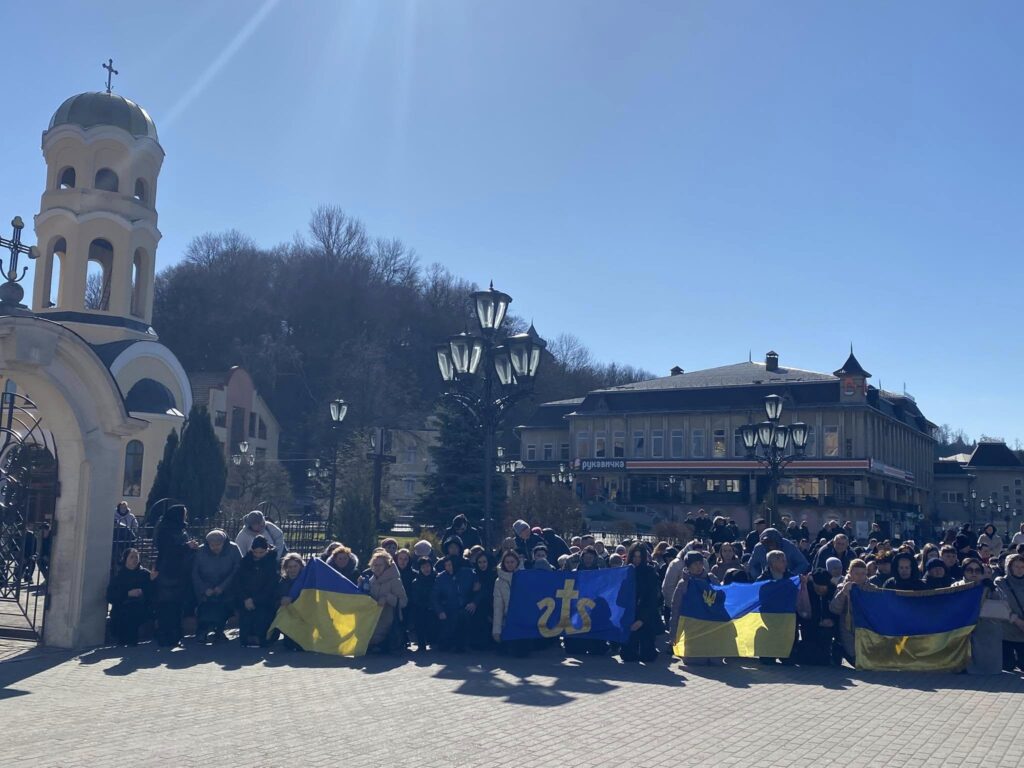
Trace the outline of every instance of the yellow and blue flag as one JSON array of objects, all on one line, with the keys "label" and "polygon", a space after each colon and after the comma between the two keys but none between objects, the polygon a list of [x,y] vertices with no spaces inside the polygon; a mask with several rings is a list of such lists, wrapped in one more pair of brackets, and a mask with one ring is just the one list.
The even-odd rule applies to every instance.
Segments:
[{"label": "yellow and blue flag", "polygon": [[984,589],[974,584],[942,589],[913,591],[866,588],[855,588],[851,596],[855,639],[856,668],[871,670],[959,671],[966,667],[970,659],[970,635],[977,623]]},{"label": "yellow and blue flag", "polygon": [[679,617],[673,648],[676,655],[682,657],[760,657],[789,658],[796,633],[796,604],[800,586],[799,576],[780,580],[718,586],[703,581],[704,588],[689,585],[679,607]]},{"label": "yellow and blue flag", "polygon": [[314,558],[305,567],[293,586],[290,595],[292,603],[279,609],[271,628],[280,630],[305,650],[344,656],[361,656],[365,654],[382,609],[370,596],[362,592],[349,580],[321,560]]},{"label": "yellow and blue flag", "polygon": [[623,643],[628,641],[635,613],[635,576],[633,568],[625,567],[570,572],[531,570],[517,571],[513,576],[506,622],[502,632],[502,640],[553,638],[564,634],[575,638],[601,640]]}]

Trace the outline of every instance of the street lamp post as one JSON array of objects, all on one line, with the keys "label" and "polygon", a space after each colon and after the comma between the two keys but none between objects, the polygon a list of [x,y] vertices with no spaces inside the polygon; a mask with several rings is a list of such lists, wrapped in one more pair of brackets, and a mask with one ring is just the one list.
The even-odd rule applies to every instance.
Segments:
[{"label": "street lamp post", "polygon": [[332,424],[332,457],[330,473],[331,477],[329,508],[327,526],[328,536],[332,536],[337,482],[337,459],[340,428],[347,414],[348,404],[340,397],[332,401],[329,406],[329,411]]},{"label": "street lamp post", "polygon": [[501,332],[512,297],[494,289],[493,282],[488,290],[473,292],[471,296],[479,329],[477,334],[465,332],[452,336],[446,344],[437,347],[436,352],[439,370],[447,388],[445,394],[467,409],[474,418],[484,437],[483,467],[484,473],[484,541],[486,548],[491,546],[492,491],[496,433],[509,406],[531,391],[546,343],[537,333],[532,324],[527,332],[506,336]]},{"label": "street lamp post", "polygon": [[[771,502],[768,512],[769,524],[773,524],[773,518],[776,513],[778,484],[783,475],[786,466],[793,461],[802,457],[807,442],[808,426],[802,422],[795,422],[787,426],[780,423],[783,407],[783,397],[773,394],[765,397],[765,408],[767,419],[758,424],[748,423],[740,428],[742,440],[749,459],[755,460],[765,468],[769,481],[769,494]],[[793,451],[787,451],[791,442]]]}]

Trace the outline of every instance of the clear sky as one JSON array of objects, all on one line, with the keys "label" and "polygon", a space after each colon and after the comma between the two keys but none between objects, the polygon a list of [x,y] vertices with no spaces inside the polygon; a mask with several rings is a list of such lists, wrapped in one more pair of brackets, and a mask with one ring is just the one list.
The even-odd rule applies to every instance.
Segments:
[{"label": "clear sky", "polygon": [[65,96],[104,87],[103,60],[115,58],[115,90],[143,105],[156,121],[166,155],[157,202],[163,236],[157,263],[171,265],[196,233],[238,228],[266,246],[290,239],[318,203],[339,204],[377,235],[400,237],[421,255],[481,284],[490,279],[514,297],[513,311],[534,320],[541,334],[576,333],[604,360],[632,363],[660,373],[732,363],[776,349],[783,364],[831,372],[844,361],[851,341],[876,386],[913,393],[927,417],[978,433],[1023,439],[1021,317],[1024,239],[1024,3],[890,0],[726,2],[560,0],[391,2],[380,0],[47,1],[1,0],[5,115],[0,133],[0,220],[36,214],[44,175],[39,135]]}]

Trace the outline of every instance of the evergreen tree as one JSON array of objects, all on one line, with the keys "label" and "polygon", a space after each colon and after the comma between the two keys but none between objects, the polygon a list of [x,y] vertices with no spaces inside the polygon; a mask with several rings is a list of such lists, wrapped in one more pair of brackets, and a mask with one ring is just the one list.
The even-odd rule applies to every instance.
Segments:
[{"label": "evergreen tree", "polygon": [[[465,514],[475,526],[481,523],[484,509],[483,432],[467,409],[456,406],[443,406],[437,416],[439,431],[437,444],[430,448],[433,470],[424,480],[426,489],[419,500],[418,507],[425,521],[438,525],[448,525],[456,514]],[[500,475],[494,474],[492,497],[493,503],[492,520],[496,525],[501,521],[504,500],[503,483]]]},{"label": "evergreen tree", "polygon": [[194,405],[184,425],[180,441],[172,462],[172,474],[171,495],[185,503],[189,510],[191,519],[200,521],[209,519],[217,514],[226,483],[227,470],[221,446],[216,437],[206,406]]},{"label": "evergreen tree", "polygon": [[158,464],[156,474],[146,502],[146,511],[147,515],[154,504],[162,498],[168,497],[173,484],[173,458],[179,444],[178,432],[173,429],[168,435],[165,444],[162,457]]}]

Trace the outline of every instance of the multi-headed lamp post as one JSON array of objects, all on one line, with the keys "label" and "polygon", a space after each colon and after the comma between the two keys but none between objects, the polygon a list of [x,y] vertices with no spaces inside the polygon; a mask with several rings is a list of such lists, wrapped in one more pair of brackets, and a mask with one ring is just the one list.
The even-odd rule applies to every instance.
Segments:
[{"label": "multi-headed lamp post", "polygon": [[501,332],[512,297],[494,289],[492,283],[489,289],[472,293],[471,297],[479,329],[477,333],[464,332],[450,337],[448,343],[436,347],[438,367],[447,388],[445,394],[458,402],[471,413],[484,434],[484,545],[490,548],[491,540],[493,468],[495,464],[495,435],[507,408],[515,401],[531,391],[546,343],[531,325],[527,332],[506,336]]},{"label": "multi-headed lamp post", "polygon": [[808,439],[808,425],[802,422],[795,422],[787,426],[780,423],[783,407],[783,397],[773,394],[765,397],[765,408],[767,419],[757,424],[749,423],[740,427],[741,437],[749,458],[756,460],[765,468],[769,481],[769,495],[771,502],[769,509],[769,525],[774,523],[773,517],[776,513],[778,486],[787,465],[802,457]]}]

